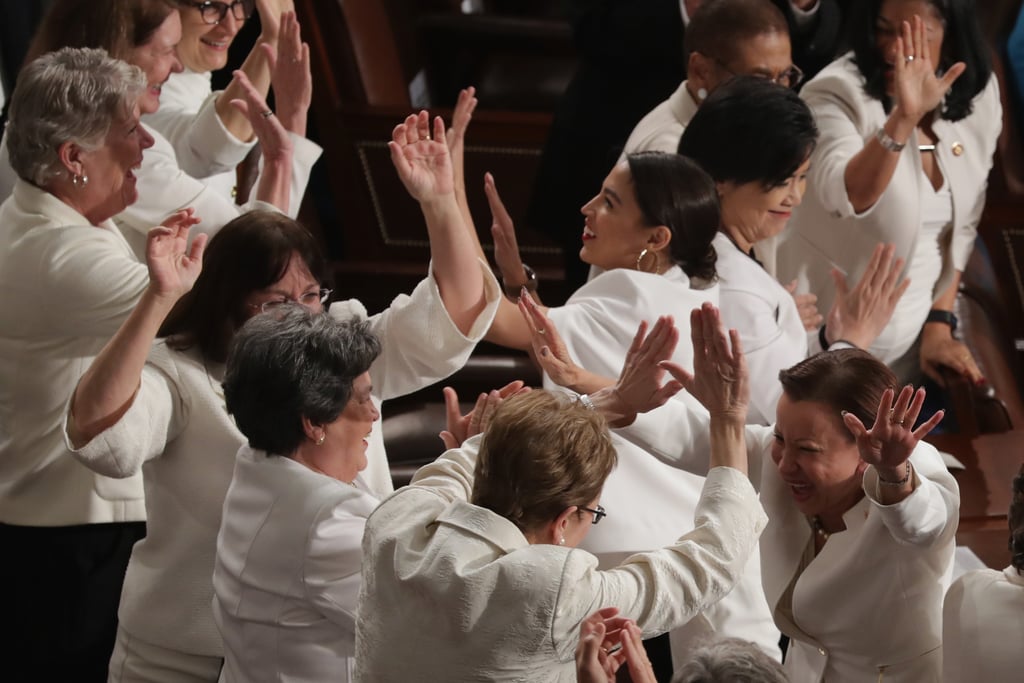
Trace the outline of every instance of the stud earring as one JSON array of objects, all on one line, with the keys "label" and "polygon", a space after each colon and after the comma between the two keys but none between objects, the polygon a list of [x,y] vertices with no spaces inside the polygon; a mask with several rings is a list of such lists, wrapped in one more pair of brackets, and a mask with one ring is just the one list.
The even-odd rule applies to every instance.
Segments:
[{"label": "stud earring", "polygon": [[326,434],[322,431],[315,443],[318,446],[322,445],[325,442]]},{"label": "stud earring", "polygon": [[559,544],[560,546],[564,546],[566,542],[566,540],[564,536],[563,535],[560,539]]},{"label": "stud earring", "polygon": [[706,88],[701,87],[697,90],[697,94],[698,98],[702,101],[707,98],[708,92]]}]

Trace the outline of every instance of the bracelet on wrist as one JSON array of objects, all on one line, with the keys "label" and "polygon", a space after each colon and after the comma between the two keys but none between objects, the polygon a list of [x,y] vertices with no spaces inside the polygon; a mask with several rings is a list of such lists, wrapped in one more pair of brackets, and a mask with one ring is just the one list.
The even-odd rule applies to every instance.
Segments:
[{"label": "bracelet on wrist", "polygon": [[880,127],[876,133],[875,137],[882,147],[889,151],[898,153],[902,151],[907,144],[898,142],[894,139],[885,131],[884,127]]},{"label": "bracelet on wrist", "polygon": [[585,394],[581,394],[578,396],[578,400],[581,405],[588,410],[593,411],[597,410],[595,406],[589,395]]},{"label": "bracelet on wrist", "polygon": [[951,311],[939,309],[931,309],[926,318],[926,323],[942,323],[949,326],[951,332],[955,331],[958,326],[958,317]]},{"label": "bracelet on wrist", "polygon": [[519,299],[521,290],[524,286],[531,293],[537,291],[539,283],[536,273],[529,265],[523,263],[523,270],[525,279],[525,283],[519,284],[506,284],[502,277],[502,288],[506,297],[515,301]]},{"label": "bracelet on wrist", "polygon": [[[910,479],[913,473],[913,466],[909,460],[905,462],[906,470],[904,477],[898,481],[891,481],[883,479],[879,473],[878,475],[878,482],[882,485],[886,486],[901,487],[905,485]],[[877,468],[876,473],[877,475]]]}]

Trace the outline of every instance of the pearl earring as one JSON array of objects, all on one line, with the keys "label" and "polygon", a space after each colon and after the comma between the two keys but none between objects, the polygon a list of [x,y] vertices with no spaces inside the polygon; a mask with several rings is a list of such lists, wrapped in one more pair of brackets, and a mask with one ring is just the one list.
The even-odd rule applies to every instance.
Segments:
[{"label": "pearl earring", "polygon": [[697,94],[698,98],[702,101],[707,98],[708,92],[706,88],[701,87],[697,90]]},{"label": "pearl earring", "polygon": [[564,536],[562,536],[559,542],[559,543],[560,546],[564,546],[566,542],[566,540]]},{"label": "pearl earring", "polygon": [[324,443],[326,436],[326,434],[322,432],[319,436],[315,443],[318,447]]}]

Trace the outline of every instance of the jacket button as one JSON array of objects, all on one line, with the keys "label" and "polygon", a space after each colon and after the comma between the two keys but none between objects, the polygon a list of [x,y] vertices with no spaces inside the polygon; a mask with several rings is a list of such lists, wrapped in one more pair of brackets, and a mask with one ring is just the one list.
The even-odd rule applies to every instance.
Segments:
[{"label": "jacket button", "polygon": [[962,143],[958,142],[954,142],[952,145],[952,151],[953,155],[959,157],[964,153],[964,147]]}]

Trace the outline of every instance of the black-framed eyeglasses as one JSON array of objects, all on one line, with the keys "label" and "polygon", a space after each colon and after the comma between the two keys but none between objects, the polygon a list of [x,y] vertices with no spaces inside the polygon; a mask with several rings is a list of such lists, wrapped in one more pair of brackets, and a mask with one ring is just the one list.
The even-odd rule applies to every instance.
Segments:
[{"label": "black-framed eyeglasses", "polygon": [[597,525],[607,514],[606,510],[600,505],[593,509],[583,506],[577,506],[578,510],[593,513],[592,523],[593,525]]},{"label": "black-framed eyeglasses", "polygon": [[[804,75],[801,69],[795,65],[791,65],[789,68],[775,75],[773,75],[757,72],[746,74],[742,74],[766,80],[787,88],[796,89],[803,80]],[[713,62],[732,76],[737,76],[741,74],[733,70],[722,61],[715,57],[710,57]]]},{"label": "black-framed eyeglasses", "polygon": [[255,8],[255,0],[235,0],[230,3],[208,0],[201,2],[196,2],[189,0],[183,0],[183,4],[197,9],[205,23],[215,25],[224,20],[229,9],[237,21],[244,21],[251,17]]},{"label": "black-framed eyeglasses", "polygon": [[260,304],[248,304],[251,308],[260,310],[263,313],[270,312],[282,306],[290,304],[299,304],[311,308],[318,303],[323,304],[327,301],[333,291],[332,289],[322,288],[318,290],[305,293],[301,295],[296,299],[285,297],[264,302]]}]

